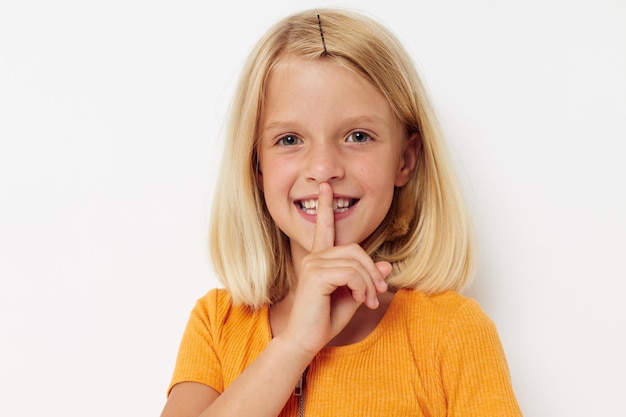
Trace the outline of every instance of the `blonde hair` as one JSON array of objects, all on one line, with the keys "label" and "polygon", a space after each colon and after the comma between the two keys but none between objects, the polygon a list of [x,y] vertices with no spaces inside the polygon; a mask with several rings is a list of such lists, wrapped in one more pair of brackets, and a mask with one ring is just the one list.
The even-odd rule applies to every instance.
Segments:
[{"label": "blonde hair", "polygon": [[[260,40],[251,53],[241,75],[230,113],[223,160],[215,194],[210,225],[210,252],[213,265],[220,281],[231,292],[234,302],[255,308],[281,300],[292,286],[289,240],[277,227],[267,211],[263,195],[257,183],[256,139],[259,119],[263,108],[266,82],[276,62],[285,55],[295,55],[313,59],[329,59],[358,73],[384,94],[394,112],[409,134],[418,133],[421,144],[416,167],[409,182],[396,190],[388,215],[362,246],[373,259],[390,261],[394,269],[387,281],[394,288],[410,288],[430,293],[464,289],[473,276],[475,261],[472,227],[435,117],[415,67],[403,47],[390,31],[370,18],[353,12],[327,9],[302,12],[285,18],[272,27]],[[325,44],[322,43],[318,15],[321,20]]]}]

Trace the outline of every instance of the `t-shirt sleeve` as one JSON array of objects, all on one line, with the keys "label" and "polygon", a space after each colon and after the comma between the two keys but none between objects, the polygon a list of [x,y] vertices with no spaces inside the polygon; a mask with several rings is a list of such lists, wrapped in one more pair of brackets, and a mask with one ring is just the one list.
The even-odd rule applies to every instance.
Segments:
[{"label": "t-shirt sleeve", "polygon": [[167,392],[169,394],[174,385],[181,382],[196,382],[208,385],[219,392],[223,392],[223,381],[220,362],[217,349],[220,321],[219,317],[220,305],[220,294],[218,290],[211,290],[208,294],[198,300],[191,313],[183,335],[179,349],[173,376]]},{"label": "t-shirt sleeve", "polygon": [[448,408],[448,417],[494,416],[503,417],[518,417],[522,414],[514,394],[505,355],[494,323],[483,311],[476,301],[468,299],[458,310],[450,322],[442,339],[438,354],[441,368],[441,372]]}]

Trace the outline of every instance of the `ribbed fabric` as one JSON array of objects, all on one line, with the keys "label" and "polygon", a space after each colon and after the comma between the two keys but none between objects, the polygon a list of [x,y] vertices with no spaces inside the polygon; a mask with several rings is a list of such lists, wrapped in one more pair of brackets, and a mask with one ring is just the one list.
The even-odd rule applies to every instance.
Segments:
[{"label": "ribbed fabric", "polygon": [[[358,416],[487,417],[516,417],[522,415],[514,395],[503,350],[494,325],[475,301],[452,292],[431,296],[408,290],[399,290],[380,323],[370,335],[360,342],[346,346],[326,348],[319,352],[310,365],[306,381],[306,416]],[[221,289],[211,291],[197,302],[184,333],[171,386],[184,381],[201,382],[222,393],[262,351],[271,339],[268,307],[255,311],[242,307],[234,307],[227,291]],[[279,416],[298,416],[297,397],[292,396]]]}]

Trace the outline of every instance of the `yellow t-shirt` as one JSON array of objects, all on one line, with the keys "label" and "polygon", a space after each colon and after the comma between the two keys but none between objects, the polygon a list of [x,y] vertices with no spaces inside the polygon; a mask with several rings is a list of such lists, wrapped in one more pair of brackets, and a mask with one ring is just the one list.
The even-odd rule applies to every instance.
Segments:
[{"label": "yellow t-shirt", "polygon": [[[305,416],[369,416],[472,417],[513,417],[522,415],[513,392],[505,356],[494,325],[475,301],[452,291],[433,296],[409,290],[399,290],[381,321],[372,333],[360,342],[350,345],[322,349],[309,365],[306,379]],[[222,393],[264,349],[271,339],[268,307],[255,311],[242,306],[233,306],[228,291],[221,289],[211,291],[198,301],[192,312],[183,337],[170,389],[177,383],[187,381],[200,382]],[[292,395],[279,416],[298,416],[298,397]]]}]

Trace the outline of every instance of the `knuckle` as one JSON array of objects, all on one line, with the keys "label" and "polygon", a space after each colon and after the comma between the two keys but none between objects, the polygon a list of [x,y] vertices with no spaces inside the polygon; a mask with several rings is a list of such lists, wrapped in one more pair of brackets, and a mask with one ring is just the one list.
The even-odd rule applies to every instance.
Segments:
[{"label": "knuckle", "polygon": [[362,251],[362,250],[361,246],[357,243],[351,243],[347,245],[347,248],[352,251]]}]

